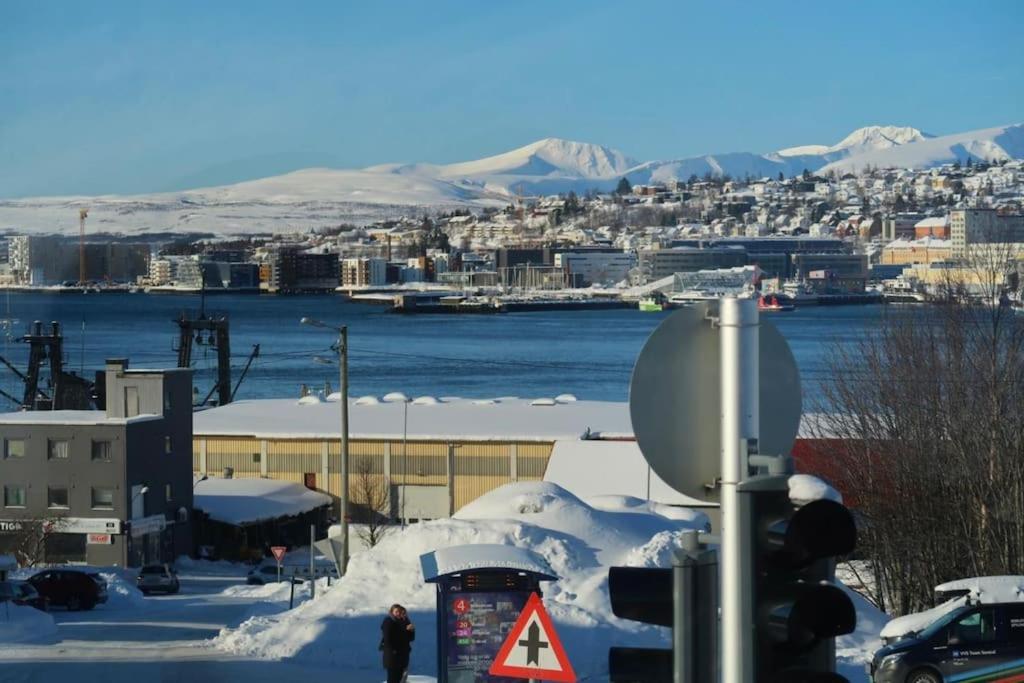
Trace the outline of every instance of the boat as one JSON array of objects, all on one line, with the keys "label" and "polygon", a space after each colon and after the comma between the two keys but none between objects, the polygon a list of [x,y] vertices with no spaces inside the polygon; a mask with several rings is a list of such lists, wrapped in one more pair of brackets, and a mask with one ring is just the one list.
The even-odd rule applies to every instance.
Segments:
[{"label": "boat", "polygon": [[659,312],[663,310],[662,304],[654,298],[649,297],[647,298],[641,298],[638,303],[639,310],[645,312]]},{"label": "boat", "polygon": [[759,311],[768,312],[776,312],[793,311],[795,308],[794,304],[785,301],[780,302],[777,296],[773,294],[771,295],[763,295],[758,300],[758,307]]}]

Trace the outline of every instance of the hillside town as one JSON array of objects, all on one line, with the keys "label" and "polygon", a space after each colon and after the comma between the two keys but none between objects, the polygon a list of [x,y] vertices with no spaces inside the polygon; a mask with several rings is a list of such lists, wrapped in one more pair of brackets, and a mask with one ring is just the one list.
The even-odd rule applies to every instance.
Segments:
[{"label": "hillside town", "polygon": [[[1017,160],[991,164],[971,161],[922,170],[870,169],[860,173],[744,178],[709,175],[636,186],[623,179],[613,192],[512,198],[504,209],[465,210],[291,233],[232,238],[172,235],[126,238],[111,234],[77,236],[8,234],[0,238],[0,285],[11,287],[127,288],[152,292],[227,291],[274,293],[343,292],[349,294],[415,292],[498,294],[543,290],[546,295],[609,299],[717,287],[715,274],[681,284],[673,274],[738,269],[739,287],[748,279],[779,295],[884,293],[913,296],[935,295],[957,260],[968,256],[973,245],[991,242],[1024,243],[1024,162]],[[757,266],[753,277],[743,268]]]}]

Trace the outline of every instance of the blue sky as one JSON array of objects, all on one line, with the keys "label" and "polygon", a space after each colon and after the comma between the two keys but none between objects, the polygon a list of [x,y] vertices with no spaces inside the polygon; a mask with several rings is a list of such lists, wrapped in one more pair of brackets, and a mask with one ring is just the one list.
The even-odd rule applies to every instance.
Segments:
[{"label": "blue sky", "polygon": [[797,144],[834,143],[855,127],[872,124],[912,125],[937,135],[1024,121],[1024,48],[1018,32],[1024,21],[1023,2],[684,2],[372,2],[23,2],[8,0],[0,7],[0,197],[165,191],[233,182],[311,166],[358,167],[394,161],[452,162],[494,154],[549,136],[606,144],[641,160],[730,151],[767,151]]}]

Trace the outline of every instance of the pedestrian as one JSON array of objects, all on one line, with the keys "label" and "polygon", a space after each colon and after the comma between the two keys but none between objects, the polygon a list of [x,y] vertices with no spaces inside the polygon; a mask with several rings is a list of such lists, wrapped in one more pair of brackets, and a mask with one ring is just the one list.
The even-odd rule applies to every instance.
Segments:
[{"label": "pedestrian", "polygon": [[411,644],[415,637],[415,627],[409,619],[407,610],[399,604],[393,604],[381,625],[382,636],[379,648],[382,653],[383,666],[387,672],[387,683],[401,683],[406,680],[410,660]]}]

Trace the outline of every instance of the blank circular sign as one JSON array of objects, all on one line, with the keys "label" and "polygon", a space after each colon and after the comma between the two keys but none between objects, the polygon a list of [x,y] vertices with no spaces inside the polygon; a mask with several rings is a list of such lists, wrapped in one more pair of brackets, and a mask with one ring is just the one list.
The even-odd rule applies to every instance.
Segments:
[{"label": "blank circular sign", "polygon": [[[702,500],[717,500],[717,490],[710,487],[721,476],[721,405],[719,332],[707,318],[709,311],[717,311],[717,304],[700,303],[691,307],[680,309],[666,318],[647,340],[634,366],[630,387],[630,411],[633,428],[640,450],[654,471],[669,485],[681,493]],[[759,426],[759,453],[769,455],[789,455],[798,431],[801,413],[801,394],[798,370],[788,344],[774,326],[762,319],[759,329]]]}]

